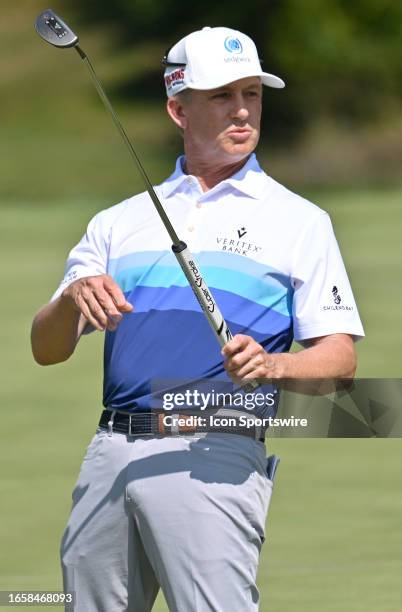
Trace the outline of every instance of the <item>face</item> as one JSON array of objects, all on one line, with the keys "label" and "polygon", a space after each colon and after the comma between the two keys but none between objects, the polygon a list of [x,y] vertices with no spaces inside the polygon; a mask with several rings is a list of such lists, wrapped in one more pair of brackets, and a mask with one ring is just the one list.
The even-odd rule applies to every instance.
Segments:
[{"label": "face", "polygon": [[184,95],[168,100],[168,112],[177,125],[182,127],[187,158],[192,155],[207,159],[212,163],[233,163],[246,157],[254,150],[259,140],[260,129],[262,94],[262,86],[259,77],[252,77],[239,80],[219,88],[205,91],[195,90],[188,90]]}]

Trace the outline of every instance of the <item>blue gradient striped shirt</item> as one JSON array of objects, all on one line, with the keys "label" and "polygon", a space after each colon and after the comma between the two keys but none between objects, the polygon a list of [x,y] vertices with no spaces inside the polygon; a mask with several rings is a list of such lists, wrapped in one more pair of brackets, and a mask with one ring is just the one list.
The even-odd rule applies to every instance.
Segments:
[{"label": "blue gradient striped shirt", "polygon": [[[183,158],[178,159],[174,173],[156,190],[179,237],[187,243],[232,332],[250,335],[269,352],[288,351],[294,338],[300,341],[333,333],[350,333],[359,338],[363,332],[350,286],[328,215],[316,206],[286,189],[263,172],[253,154],[240,171],[204,193],[196,178],[182,171]],[[218,343],[171,250],[170,239],[147,193],[141,193],[96,215],[89,224],[86,234],[69,255],[64,279],[52,299],[57,298],[69,283],[81,277],[107,273],[119,284],[135,311],[124,316],[116,332],[105,332],[103,405],[113,408],[136,410],[150,407],[153,382],[159,380],[227,379]]]}]

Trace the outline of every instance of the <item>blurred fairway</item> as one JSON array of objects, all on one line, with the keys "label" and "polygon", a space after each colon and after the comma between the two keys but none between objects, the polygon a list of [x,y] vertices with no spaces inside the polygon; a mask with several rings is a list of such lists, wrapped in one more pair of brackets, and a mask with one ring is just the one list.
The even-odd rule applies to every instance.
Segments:
[{"label": "blurred fairway", "polygon": [[[44,369],[34,364],[29,349],[29,331],[33,313],[48,299],[60,280],[67,252],[80,237],[89,218],[105,203],[85,200],[41,204],[29,202],[2,203],[0,238],[3,267],[1,367],[3,378],[1,389],[1,460],[0,589],[60,589],[58,544],[70,508],[70,495],[84,451],[95,428],[101,404],[102,334],[84,338],[70,362]],[[267,541],[264,547],[259,577],[262,612],[369,612],[401,610],[402,534],[401,440],[285,440],[275,439],[269,449],[280,454],[282,461],[270,512]],[[359,377],[401,377],[400,306],[402,302],[400,230],[402,226],[401,192],[353,192],[308,194],[332,215],[368,336],[359,346]],[[162,600],[158,600],[157,611],[165,610]]]}]

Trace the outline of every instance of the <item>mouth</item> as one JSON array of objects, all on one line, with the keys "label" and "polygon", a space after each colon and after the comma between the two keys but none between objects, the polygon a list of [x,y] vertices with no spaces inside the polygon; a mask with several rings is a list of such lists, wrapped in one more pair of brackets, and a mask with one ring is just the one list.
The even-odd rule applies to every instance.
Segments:
[{"label": "mouth", "polygon": [[245,128],[237,127],[228,131],[228,136],[237,141],[238,142],[244,142],[251,136],[252,132],[253,131],[249,128]]}]

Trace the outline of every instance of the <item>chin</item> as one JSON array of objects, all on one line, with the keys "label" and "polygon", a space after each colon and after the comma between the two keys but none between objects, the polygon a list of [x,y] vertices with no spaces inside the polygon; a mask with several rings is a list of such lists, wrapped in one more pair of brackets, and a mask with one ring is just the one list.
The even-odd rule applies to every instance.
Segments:
[{"label": "chin", "polygon": [[231,157],[233,161],[242,159],[247,156],[251,154],[254,150],[256,145],[251,146],[243,144],[239,144],[237,145],[233,145],[225,150],[226,154]]},{"label": "chin", "polygon": [[253,138],[246,141],[247,142],[237,143],[233,142],[233,141],[225,143],[223,148],[226,154],[230,156],[234,159],[236,158],[241,159],[251,154],[255,149],[259,140]]}]

